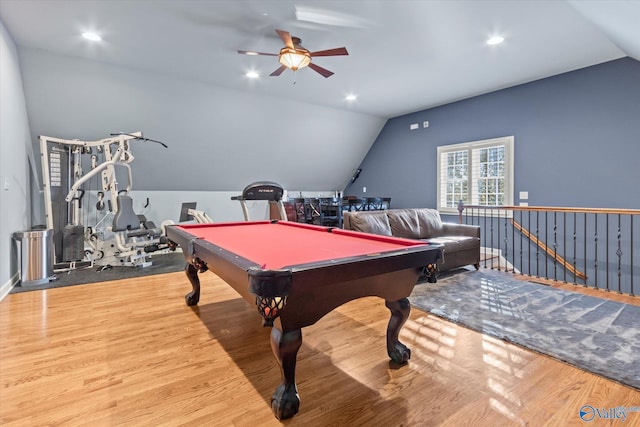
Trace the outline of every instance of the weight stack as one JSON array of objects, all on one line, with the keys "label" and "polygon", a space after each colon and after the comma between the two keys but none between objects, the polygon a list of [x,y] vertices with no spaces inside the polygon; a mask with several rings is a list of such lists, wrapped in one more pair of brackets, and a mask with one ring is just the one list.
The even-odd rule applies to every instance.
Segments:
[{"label": "weight stack", "polygon": [[63,230],[63,240],[62,244],[63,250],[63,261],[65,262],[78,261],[84,259],[84,227],[80,225],[67,224]]}]

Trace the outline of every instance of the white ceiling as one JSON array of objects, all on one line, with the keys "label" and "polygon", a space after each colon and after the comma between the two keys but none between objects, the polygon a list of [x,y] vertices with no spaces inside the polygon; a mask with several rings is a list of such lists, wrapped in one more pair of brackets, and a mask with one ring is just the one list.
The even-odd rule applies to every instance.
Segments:
[{"label": "white ceiling", "polygon": [[[207,83],[226,88],[270,95],[386,118],[397,116],[626,56],[640,60],[640,0],[535,0],[380,0],[300,1],[278,0],[100,0],[1,0],[0,17],[19,47],[29,47]],[[336,73],[327,80],[309,68],[295,73],[288,70],[279,77],[268,77],[279,65],[276,57],[238,55],[238,49],[277,53],[283,45],[274,29],[286,30],[302,39],[302,45],[312,51],[346,46],[350,56],[313,58],[315,63]],[[103,38],[102,43],[92,44],[81,38],[80,33],[89,30],[97,31]],[[505,43],[495,46],[487,46],[484,41],[493,34],[504,35]],[[243,75],[252,68],[263,76],[252,81]],[[348,93],[355,93],[359,100],[348,104],[343,98]],[[311,14],[309,22],[297,19],[296,14]]]}]

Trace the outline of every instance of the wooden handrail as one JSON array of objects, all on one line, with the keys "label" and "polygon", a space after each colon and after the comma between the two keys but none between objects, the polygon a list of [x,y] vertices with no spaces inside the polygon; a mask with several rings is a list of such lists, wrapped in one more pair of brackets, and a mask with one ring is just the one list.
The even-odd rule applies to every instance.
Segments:
[{"label": "wooden handrail", "polygon": [[534,236],[526,229],[520,224],[516,220],[510,219],[511,224],[526,237],[558,262],[568,271],[572,273],[577,277],[583,280],[587,279],[586,275],[578,270],[571,264],[562,257],[558,255],[556,251],[550,248],[544,243]]},{"label": "wooden handrail", "polygon": [[474,209],[497,210],[529,211],[565,212],[576,213],[590,213],[609,214],[632,215],[640,215],[640,209],[629,209],[607,208],[591,208],[569,207],[556,207],[534,206],[496,206],[474,205],[463,205],[464,209]]}]

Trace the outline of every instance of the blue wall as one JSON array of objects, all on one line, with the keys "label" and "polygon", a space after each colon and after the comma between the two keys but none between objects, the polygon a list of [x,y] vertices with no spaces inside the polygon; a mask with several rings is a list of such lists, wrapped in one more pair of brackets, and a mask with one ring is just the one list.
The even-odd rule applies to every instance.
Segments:
[{"label": "blue wall", "polygon": [[[392,207],[436,207],[436,146],[511,135],[515,136],[515,201],[517,205],[519,191],[529,191],[529,205],[546,206],[640,208],[640,62],[629,57],[609,62],[395,118],[389,120],[361,164],[362,172],[357,181],[345,190],[344,195],[392,197]],[[409,130],[410,123],[421,123],[418,130]],[[422,128],[423,121],[429,121],[429,128]],[[362,192],[362,186],[367,186],[367,193]]]}]

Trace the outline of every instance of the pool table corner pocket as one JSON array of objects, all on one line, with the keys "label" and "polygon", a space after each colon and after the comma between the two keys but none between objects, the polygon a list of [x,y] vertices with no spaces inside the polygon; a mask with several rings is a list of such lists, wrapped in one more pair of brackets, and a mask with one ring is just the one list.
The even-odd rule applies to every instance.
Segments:
[{"label": "pool table corner pocket", "polygon": [[249,281],[249,291],[256,296],[256,304],[259,313],[263,319],[263,326],[268,327],[272,326],[275,319],[280,316],[287,303],[287,298],[291,289],[292,275],[291,270],[286,269],[280,270],[264,270],[261,268],[252,268],[248,269]]}]

